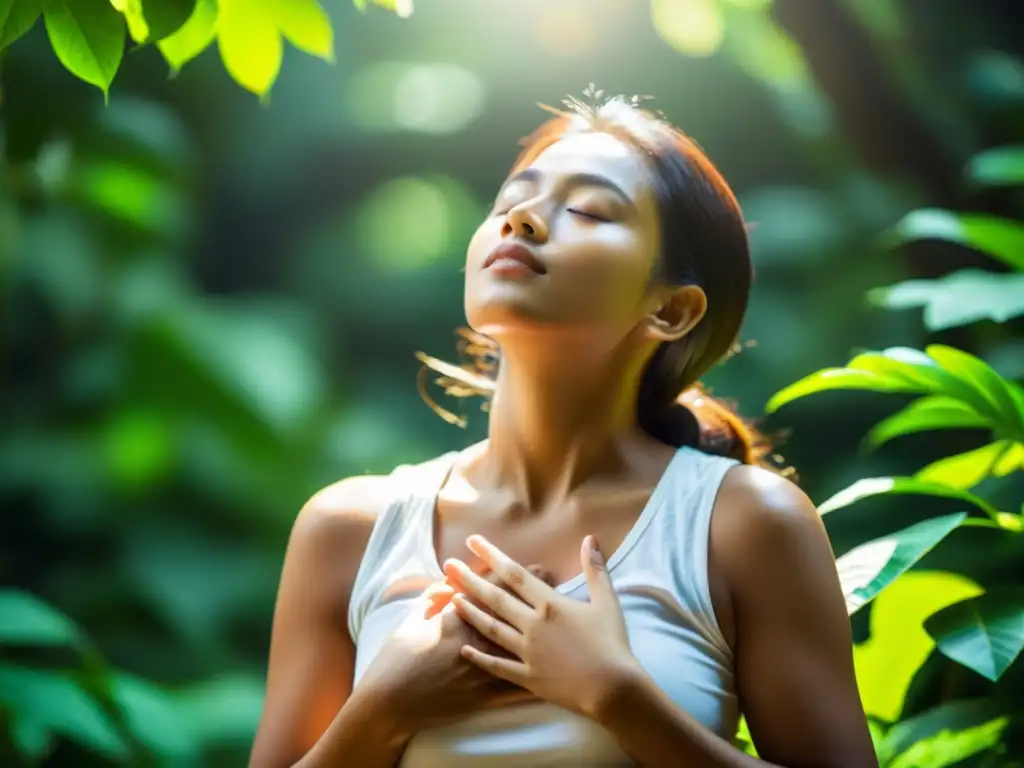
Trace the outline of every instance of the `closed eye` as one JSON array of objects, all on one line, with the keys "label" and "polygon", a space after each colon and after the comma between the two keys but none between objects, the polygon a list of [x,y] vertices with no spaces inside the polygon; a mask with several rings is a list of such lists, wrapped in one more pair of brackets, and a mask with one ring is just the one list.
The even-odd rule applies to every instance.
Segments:
[{"label": "closed eye", "polygon": [[588,220],[598,222],[608,223],[610,219],[599,215],[584,211],[579,209],[569,208],[568,212],[578,217]]}]

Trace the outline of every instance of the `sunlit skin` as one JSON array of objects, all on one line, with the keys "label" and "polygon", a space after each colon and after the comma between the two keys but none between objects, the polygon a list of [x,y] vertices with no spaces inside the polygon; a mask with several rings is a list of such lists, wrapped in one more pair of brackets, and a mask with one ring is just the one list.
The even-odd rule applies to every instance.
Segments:
[{"label": "sunlit skin", "polygon": [[[719,494],[711,526],[708,574],[715,615],[734,653],[738,695],[763,761],[754,760],[699,724],[667,698],[632,658],[616,597],[603,563],[625,538],[675,451],[639,430],[635,418],[638,378],[658,343],[687,336],[706,313],[708,301],[700,287],[660,285],[654,277],[660,249],[658,212],[647,167],[633,148],[607,133],[586,133],[562,138],[510,177],[468,247],[465,310],[471,327],[497,341],[503,355],[485,441],[463,452],[437,499],[434,544],[448,579],[425,594],[352,691],[353,646],[344,624],[352,582],[377,509],[387,495],[385,478],[357,477],[335,484],[314,497],[301,512],[289,544],[274,623],[265,708],[251,766],[394,766],[410,738],[420,730],[533,695],[600,722],[639,766],[775,766],[830,768],[876,765],[854,678],[849,623],[828,540],[814,506],[796,486],[771,472],[746,465],[729,470]],[[496,246],[511,242],[526,244],[543,264],[544,271],[483,268]],[[584,572],[592,601],[576,603],[551,588]],[[544,567],[543,579],[527,573],[526,564]]]}]

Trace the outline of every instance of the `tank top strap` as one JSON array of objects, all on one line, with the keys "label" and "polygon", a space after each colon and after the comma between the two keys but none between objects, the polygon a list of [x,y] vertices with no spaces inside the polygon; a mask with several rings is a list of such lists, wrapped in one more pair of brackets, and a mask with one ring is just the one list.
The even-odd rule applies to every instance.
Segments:
[{"label": "tank top strap", "polygon": [[709,575],[709,546],[712,516],[721,486],[728,471],[739,464],[737,460],[707,454],[691,448],[683,448],[683,461],[676,462],[672,476],[668,478],[667,500],[660,519],[661,527],[658,538],[674,543],[667,549],[674,583],[683,603],[695,609],[691,618],[697,623],[708,642],[721,654],[722,660],[731,659],[731,650],[721,630],[711,597]]},{"label": "tank top strap", "polygon": [[387,584],[382,578],[390,572],[384,566],[386,560],[419,559],[426,553],[433,553],[432,537],[434,508],[437,496],[448,476],[458,454],[450,452],[421,463],[401,465],[395,468],[387,478],[391,486],[389,500],[379,511],[355,576],[349,600],[348,627],[353,643],[357,641],[366,614],[375,606]]}]

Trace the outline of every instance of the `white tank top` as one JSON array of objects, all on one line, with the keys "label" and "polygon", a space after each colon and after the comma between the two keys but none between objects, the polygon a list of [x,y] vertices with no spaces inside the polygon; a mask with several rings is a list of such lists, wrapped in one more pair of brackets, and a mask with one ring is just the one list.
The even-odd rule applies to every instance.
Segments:
[{"label": "white tank top", "polygon": [[[683,447],[676,453],[632,529],[607,562],[608,571],[620,599],[632,651],[645,670],[677,705],[714,733],[730,741],[735,737],[739,714],[734,682],[732,653],[718,626],[709,592],[708,545],[712,509],[723,477],[737,462]],[[419,465],[399,467],[391,476],[397,486],[393,501],[378,515],[354,582],[349,611],[349,629],[356,647],[355,684],[426,585],[443,578],[432,539],[436,499],[458,454],[451,453]],[[513,768],[634,766],[608,732],[594,722],[542,701],[483,711],[452,724],[419,732],[410,741],[400,764],[403,768]],[[555,588],[572,599],[587,600],[587,584],[582,574]]]}]

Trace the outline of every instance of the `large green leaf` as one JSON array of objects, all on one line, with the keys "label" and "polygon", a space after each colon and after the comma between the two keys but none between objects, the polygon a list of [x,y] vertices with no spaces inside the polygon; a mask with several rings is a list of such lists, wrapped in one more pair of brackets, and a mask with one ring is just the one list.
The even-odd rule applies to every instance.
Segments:
[{"label": "large green leaf", "polygon": [[71,645],[77,643],[80,637],[78,629],[72,621],[58,611],[27,592],[16,590],[0,590],[0,616],[4,617],[0,623],[0,645],[36,645],[40,646],[61,645]]},{"label": "large green leaf", "polygon": [[6,48],[29,31],[42,13],[47,0],[0,0],[0,51]]},{"label": "large green leaf", "polygon": [[861,545],[838,558],[836,563],[848,610],[851,615],[871,600],[928,552],[967,518],[966,513],[961,512],[929,519]]},{"label": "large green leaf", "polygon": [[912,494],[927,495],[960,500],[983,512],[991,518],[996,519],[998,511],[983,499],[957,487],[937,482],[930,482],[917,477],[878,477],[862,479],[835,494],[822,503],[818,508],[819,514],[824,515],[870,497],[882,495]]},{"label": "large green leaf", "polygon": [[1006,440],[994,442],[973,450],[940,459],[922,468],[915,476],[917,480],[928,483],[935,483],[962,490],[973,488],[991,475],[1001,476],[1013,470],[1012,462],[1006,462],[1006,457],[1015,458],[1014,445]]},{"label": "large green leaf", "polygon": [[991,426],[991,418],[981,414],[962,401],[943,395],[921,397],[896,413],[880,422],[870,431],[865,441],[874,448],[896,437],[928,430],[960,428],[983,428]]},{"label": "large green leaf", "polygon": [[209,47],[217,37],[218,10],[216,0],[198,0],[191,16],[179,30],[158,43],[158,48],[170,65],[173,72],[177,73],[182,67]]},{"label": "large green leaf", "polygon": [[990,366],[981,359],[953,347],[941,345],[929,345],[925,351],[943,369],[969,385],[993,407],[1000,423],[1004,423],[1010,432],[1024,440],[1024,413],[1018,408],[1017,399],[1011,391],[1019,386],[1002,377]]},{"label": "large green leaf", "polygon": [[219,0],[218,42],[222,59],[227,70],[233,79],[248,90],[265,97],[269,92],[279,74],[283,55],[283,45],[281,33],[275,22],[272,3],[278,0]]},{"label": "large green leaf", "polygon": [[0,706],[11,711],[15,720],[26,719],[32,723],[37,732],[41,730],[52,731],[113,759],[123,761],[127,756],[126,746],[98,703],[88,696],[82,688],[66,675],[50,671],[31,669],[8,664],[0,664]]},{"label": "large green leaf", "polygon": [[1011,185],[1024,184],[1024,146],[1002,146],[985,151],[972,158],[968,166],[967,171],[969,178],[977,184],[988,185]]},{"label": "large green leaf", "polygon": [[912,570],[905,573],[881,593],[873,602],[870,614],[870,638],[854,647],[854,657],[858,683],[865,714],[892,723],[899,718],[907,691],[914,676],[936,646],[923,627],[924,621],[932,614],[957,601],[980,594],[983,590],[976,583],[956,573]]},{"label": "large green leaf", "polygon": [[766,405],[766,411],[770,413],[790,402],[808,395],[830,390],[867,390],[881,392],[921,393],[925,390],[902,381],[867,371],[842,368],[832,368],[819,371],[800,380],[773,395]]},{"label": "large green leaf", "polygon": [[317,0],[276,0],[273,9],[275,22],[283,35],[292,45],[305,52],[329,61],[334,60],[334,37],[330,19]]},{"label": "large green leaf", "polygon": [[987,318],[1001,323],[1024,313],[1024,274],[1002,275],[970,269],[960,271],[936,280],[912,280],[872,290],[868,298],[875,304],[890,309],[902,309],[924,307],[924,323],[929,330],[935,331],[960,326]]},{"label": "large green leaf", "polygon": [[76,76],[102,90],[106,96],[120,65],[124,53],[126,26],[124,18],[107,0],[49,0],[44,12],[45,25],[53,49],[61,63]]},{"label": "large green leaf", "polygon": [[915,240],[936,239],[957,243],[980,251],[1018,270],[1024,270],[1024,224],[993,216],[969,214],[960,214],[938,209],[920,209],[907,214],[896,226],[893,232],[893,241],[896,245]]},{"label": "large green leaf", "polygon": [[960,764],[967,759],[999,745],[1003,734],[1009,722],[1008,717],[999,717],[984,724],[957,731],[945,730],[916,743],[890,763],[886,768],[947,768]]},{"label": "large green leaf", "polygon": [[925,628],[943,654],[992,681],[997,681],[1024,649],[1024,587],[1001,588],[954,604],[930,617],[925,624]]}]

